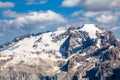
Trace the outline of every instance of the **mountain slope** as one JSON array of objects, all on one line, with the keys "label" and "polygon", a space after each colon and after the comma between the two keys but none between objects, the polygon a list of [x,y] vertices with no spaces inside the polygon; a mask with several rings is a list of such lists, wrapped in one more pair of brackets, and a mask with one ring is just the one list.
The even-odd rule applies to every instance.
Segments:
[{"label": "mountain slope", "polygon": [[18,37],[17,37],[12,41],[4,44],[0,46],[0,64],[1,62],[0,69],[0,80],[52,80],[80,80],[78,79],[101,80],[114,79],[118,80],[119,78],[120,73],[115,70],[119,70],[120,66],[119,60],[120,56],[120,43],[115,37],[112,32],[108,31],[105,29],[101,28],[94,24],[85,24],[81,27],[76,28],[72,27],[71,27],[67,29],[58,29],[57,31],[53,32],[49,32],[49,31],[42,33],[34,34],[30,34]]}]

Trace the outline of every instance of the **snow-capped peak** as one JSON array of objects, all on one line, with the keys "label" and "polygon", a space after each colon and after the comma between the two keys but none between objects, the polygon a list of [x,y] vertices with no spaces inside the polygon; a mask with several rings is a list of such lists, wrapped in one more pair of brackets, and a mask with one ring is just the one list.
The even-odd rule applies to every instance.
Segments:
[{"label": "snow-capped peak", "polygon": [[[101,33],[102,31],[101,29],[94,24],[84,24],[80,29],[70,28],[68,30],[63,28],[59,28],[57,31],[53,32],[48,32],[38,35],[26,35],[18,38],[21,40],[14,42],[11,46],[11,44],[6,48],[5,49],[1,49],[2,53],[7,56],[8,54],[8,57],[10,53],[10,55],[12,54],[13,56],[15,52],[16,54],[14,55],[18,55],[18,58],[20,54],[21,55],[23,56],[26,55],[27,57],[32,58],[32,56],[36,55],[31,53],[35,52],[35,53],[39,52],[39,55],[43,55],[41,53],[55,52],[57,56],[61,56],[62,58],[61,52],[60,54],[59,50],[61,46],[70,35],[71,33],[74,34],[75,34],[73,37],[74,37],[74,39],[76,34],[78,37],[76,37],[78,38],[74,40],[78,40],[78,41],[80,44],[82,40],[81,40],[82,38],[86,39],[85,36],[81,37],[80,36],[81,33],[78,31],[83,31],[87,32],[89,37],[91,38],[95,38],[94,39],[98,36],[96,36],[96,32],[97,32]],[[73,43],[75,42],[76,45],[80,47],[78,43],[71,39],[70,38],[70,43],[72,42]],[[70,46],[73,47],[73,44],[70,44]],[[27,52],[28,53],[30,54],[28,56]],[[22,55],[24,54],[22,53],[26,53],[26,54]],[[26,59],[28,58],[23,57]],[[16,59],[18,59],[17,57]],[[72,31],[69,31],[70,30]],[[16,39],[17,41],[17,38]]]},{"label": "snow-capped peak", "polygon": [[87,32],[91,39],[92,37],[93,39],[97,38],[96,33],[97,32],[102,33],[103,32],[97,25],[93,24],[84,24],[80,30]]}]

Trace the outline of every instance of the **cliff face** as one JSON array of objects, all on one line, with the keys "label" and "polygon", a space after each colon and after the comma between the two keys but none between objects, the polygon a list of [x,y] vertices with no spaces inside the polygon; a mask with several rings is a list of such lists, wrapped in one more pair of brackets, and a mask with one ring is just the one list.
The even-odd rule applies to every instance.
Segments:
[{"label": "cliff face", "polygon": [[120,43],[115,37],[112,32],[108,31],[93,24],[86,24],[81,27],[76,28],[72,27],[68,29],[61,29],[54,32],[49,32],[37,34],[27,35],[21,37],[17,37],[11,42],[6,43],[2,45],[1,44],[0,51],[0,80],[119,80],[120,76],[120,47]]}]

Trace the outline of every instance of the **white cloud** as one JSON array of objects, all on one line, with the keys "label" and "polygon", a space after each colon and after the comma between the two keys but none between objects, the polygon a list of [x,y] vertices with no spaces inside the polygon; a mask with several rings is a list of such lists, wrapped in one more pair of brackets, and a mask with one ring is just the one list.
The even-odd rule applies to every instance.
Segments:
[{"label": "white cloud", "polygon": [[29,13],[29,16],[25,16],[25,18],[33,21],[51,21],[64,22],[65,20],[61,15],[54,12],[50,10],[49,10],[45,12],[43,11],[39,12],[35,12]]},{"label": "white cloud", "polygon": [[119,30],[120,30],[120,27],[118,26],[114,26],[116,27],[111,28],[112,31]]},{"label": "white cloud", "polygon": [[95,12],[91,11],[86,11],[84,14],[85,17],[92,18],[98,22],[101,23],[112,23],[110,22],[114,23],[116,23],[114,22],[118,19],[116,18],[120,16],[116,15],[116,13],[108,11]]},{"label": "white cloud", "polygon": [[107,24],[105,23],[109,24],[113,24],[116,25],[117,24],[118,25],[119,24],[120,14],[119,15],[120,11],[113,11],[115,12],[109,11],[80,11],[82,10],[73,12],[73,15],[72,13],[71,17],[79,19],[84,19],[85,21],[90,22],[102,24]]},{"label": "white cloud", "polygon": [[27,14],[23,16],[17,17],[16,19],[12,20],[1,20],[0,23],[0,27],[2,25],[4,28],[4,30],[11,29],[21,29],[30,30],[36,28],[46,28],[50,26],[54,26],[62,24],[66,22],[66,19],[61,15],[50,10],[47,11],[33,12]]},{"label": "white cloud", "polygon": [[86,17],[93,17],[97,16],[101,14],[101,12],[96,12],[88,11],[90,12],[85,12],[84,15]]},{"label": "white cloud", "polygon": [[4,36],[4,34],[2,33],[0,33],[0,37]]},{"label": "white cloud", "polygon": [[23,13],[18,13],[14,11],[8,10],[7,10],[3,12],[3,16],[6,17],[10,17],[14,18],[26,15]]},{"label": "white cloud", "polygon": [[38,4],[44,4],[48,2],[48,0],[26,0],[27,4],[26,2],[27,5]]},{"label": "white cloud", "polygon": [[7,20],[0,20],[0,32],[5,31],[9,28],[9,21]]},{"label": "white cloud", "polygon": [[104,10],[108,10],[118,8],[120,8],[120,0],[111,0],[113,1],[109,0],[103,0],[105,1],[97,0],[86,0],[86,2],[84,4],[85,7],[91,10],[94,10],[99,11],[97,10],[101,11]]},{"label": "white cloud", "polygon": [[84,13],[85,12],[81,10],[79,11],[75,11],[72,15],[73,17],[78,16],[79,16],[79,15]]},{"label": "white cloud", "polygon": [[66,7],[70,7],[81,6],[89,10],[98,11],[102,11],[115,9],[120,8],[120,0],[65,0],[62,2],[62,6]]},{"label": "white cloud", "polygon": [[73,7],[77,6],[80,2],[82,0],[65,0],[62,2],[62,6],[67,7]]},{"label": "white cloud", "polygon": [[4,2],[0,1],[0,8],[12,8],[16,5],[14,3],[10,2]]},{"label": "white cloud", "polygon": [[96,17],[96,20],[101,23],[110,23],[116,21],[116,17],[111,15],[103,15],[105,14],[102,15],[98,17]]}]

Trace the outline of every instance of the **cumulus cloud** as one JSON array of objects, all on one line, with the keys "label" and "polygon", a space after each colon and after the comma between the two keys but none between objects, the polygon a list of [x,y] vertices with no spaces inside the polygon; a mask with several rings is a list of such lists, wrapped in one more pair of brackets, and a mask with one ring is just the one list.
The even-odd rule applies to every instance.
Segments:
[{"label": "cumulus cloud", "polygon": [[45,28],[51,26],[53,26],[65,23],[66,21],[66,19],[61,15],[50,10],[47,11],[33,12],[28,13],[27,15],[21,16],[11,20],[0,20],[0,26],[2,26],[4,30],[9,29],[20,29],[31,30],[35,28]]},{"label": "cumulus cloud", "polygon": [[116,17],[115,17],[111,15],[103,15],[105,14],[102,15],[98,17],[96,17],[96,20],[101,23],[108,23],[116,21]]},{"label": "cumulus cloud", "polygon": [[4,2],[0,1],[0,8],[12,8],[16,5],[14,3],[10,2]]},{"label": "cumulus cloud", "polygon": [[4,36],[4,34],[2,33],[0,33],[0,37]]},{"label": "cumulus cloud", "polygon": [[14,18],[26,15],[23,13],[18,13],[14,11],[8,10],[4,11],[3,12],[3,16],[6,17]]},{"label": "cumulus cloud", "polygon": [[91,10],[94,10],[99,11],[97,10],[101,11],[105,10],[109,10],[117,8],[120,8],[120,0],[111,0],[113,1],[109,0],[103,0],[105,1],[97,0],[86,0],[84,4],[85,7]]},{"label": "cumulus cloud", "polygon": [[62,6],[67,7],[74,7],[78,5],[80,5],[78,4],[82,1],[80,0],[65,0],[62,2]]},{"label": "cumulus cloud", "polygon": [[116,9],[120,8],[120,0],[102,0],[104,1],[100,0],[63,0],[62,5],[62,6],[66,7],[70,7],[81,6],[89,10],[98,11],[102,11]]},{"label": "cumulus cloud", "polygon": [[84,14],[84,11],[80,10],[81,11],[75,11],[72,15],[73,17],[77,16],[76,17],[80,15],[80,14]]},{"label": "cumulus cloud", "polygon": [[[98,16],[103,13],[104,15],[106,12],[99,12],[87,11],[89,12],[85,12],[84,15],[86,17],[93,17]],[[107,12],[107,13],[108,13],[109,12]]]},{"label": "cumulus cloud", "polygon": [[26,0],[27,4],[26,2],[27,5],[38,4],[44,4],[48,2],[48,0]]},{"label": "cumulus cloud", "polygon": [[111,29],[112,31],[119,30],[120,30],[120,27],[118,26],[113,27]]},{"label": "cumulus cloud", "polygon": [[89,11],[91,12],[87,12],[83,15],[86,17],[92,18],[96,20],[97,22],[104,23],[111,23],[112,21],[112,23],[116,21],[118,19],[116,18],[120,16],[116,15],[115,14],[115,13],[108,11],[99,12],[95,12]]},{"label": "cumulus cloud", "polygon": [[120,16],[118,10],[117,12],[105,11],[96,11],[98,12],[90,11],[83,11],[79,10],[81,11],[75,11],[72,15],[73,17],[77,17],[75,16],[79,17],[83,16],[84,19],[89,19],[90,20],[91,19],[100,23],[112,23],[110,22],[115,23]]},{"label": "cumulus cloud", "polygon": [[7,20],[0,20],[0,32],[5,31],[9,28],[9,21]]}]

